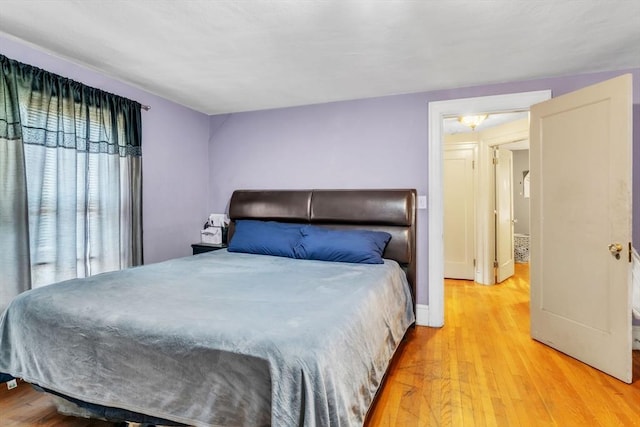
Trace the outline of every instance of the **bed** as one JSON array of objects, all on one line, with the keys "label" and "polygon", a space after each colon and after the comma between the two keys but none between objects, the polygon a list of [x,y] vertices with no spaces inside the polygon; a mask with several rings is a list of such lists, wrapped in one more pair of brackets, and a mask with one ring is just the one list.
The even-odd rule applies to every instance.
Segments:
[{"label": "bed", "polygon": [[26,292],[15,298],[0,319],[0,372],[19,377],[56,396],[63,411],[76,415],[159,424],[207,426],[361,426],[403,337],[415,320],[415,190],[237,190],[229,203],[229,237],[232,244],[237,226],[251,220],[307,225],[334,230],[369,230],[387,232],[392,237],[384,249],[383,264],[359,264],[233,252],[223,250],[65,282]]}]

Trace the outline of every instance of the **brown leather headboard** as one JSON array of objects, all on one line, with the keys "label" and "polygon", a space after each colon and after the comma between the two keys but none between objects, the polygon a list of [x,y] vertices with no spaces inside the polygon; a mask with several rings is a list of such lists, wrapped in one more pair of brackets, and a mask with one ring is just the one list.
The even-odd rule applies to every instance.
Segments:
[{"label": "brown leather headboard", "polygon": [[340,229],[364,229],[384,231],[390,233],[392,237],[382,257],[397,261],[406,271],[415,302],[416,272],[416,211],[416,191],[412,189],[381,189],[379,190],[236,190],[232,195],[229,208],[230,225],[228,239],[232,238],[235,220],[242,219],[253,219],[300,223],[306,223]]}]

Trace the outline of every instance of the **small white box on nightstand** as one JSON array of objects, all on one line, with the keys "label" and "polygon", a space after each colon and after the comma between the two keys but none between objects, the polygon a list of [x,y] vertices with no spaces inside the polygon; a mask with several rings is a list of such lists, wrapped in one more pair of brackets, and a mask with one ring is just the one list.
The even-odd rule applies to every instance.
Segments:
[{"label": "small white box on nightstand", "polygon": [[222,244],[222,227],[209,227],[201,231],[201,242],[211,244]]}]

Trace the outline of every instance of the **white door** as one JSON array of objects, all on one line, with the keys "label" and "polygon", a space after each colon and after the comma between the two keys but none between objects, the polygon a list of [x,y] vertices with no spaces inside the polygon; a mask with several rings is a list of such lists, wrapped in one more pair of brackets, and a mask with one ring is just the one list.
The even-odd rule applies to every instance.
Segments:
[{"label": "white door", "polygon": [[631,195],[632,83],[630,74],[531,106],[531,135],[530,158],[531,180],[531,335],[535,339],[626,382],[632,381],[631,310],[630,300],[631,270],[629,251],[631,237]]},{"label": "white door", "polygon": [[496,259],[496,282],[499,283],[514,275],[514,249],[513,245],[514,241],[513,218],[513,169],[512,152],[506,149],[494,148],[495,182],[495,214],[496,222],[495,251]]},{"label": "white door", "polygon": [[449,278],[473,280],[475,275],[474,261],[475,255],[475,243],[474,178],[473,174],[474,148],[464,147],[466,148],[446,148],[444,152],[443,179],[444,193],[444,277]]}]

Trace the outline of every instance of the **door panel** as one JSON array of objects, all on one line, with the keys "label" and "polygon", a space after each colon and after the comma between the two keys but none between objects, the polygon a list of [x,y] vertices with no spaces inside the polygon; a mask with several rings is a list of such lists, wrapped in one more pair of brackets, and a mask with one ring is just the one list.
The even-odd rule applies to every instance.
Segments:
[{"label": "door panel", "polygon": [[495,171],[495,199],[496,221],[496,257],[497,265],[496,278],[499,283],[514,275],[513,220],[513,156],[511,150],[496,148],[494,158],[496,158]]},{"label": "door panel", "polygon": [[[531,333],[532,337],[626,382],[632,380],[631,325],[630,287],[631,283],[631,266],[627,249],[631,238],[631,76],[627,75],[532,106],[530,159],[531,177]],[[624,248],[618,260],[608,249],[610,243],[620,243]]]},{"label": "door panel", "polygon": [[473,171],[474,148],[447,148],[444,152],[443,182],[444,188],[444,277],[458,279],[473,280],[475,273],[474,269],[475,246],[474,180]]}]

